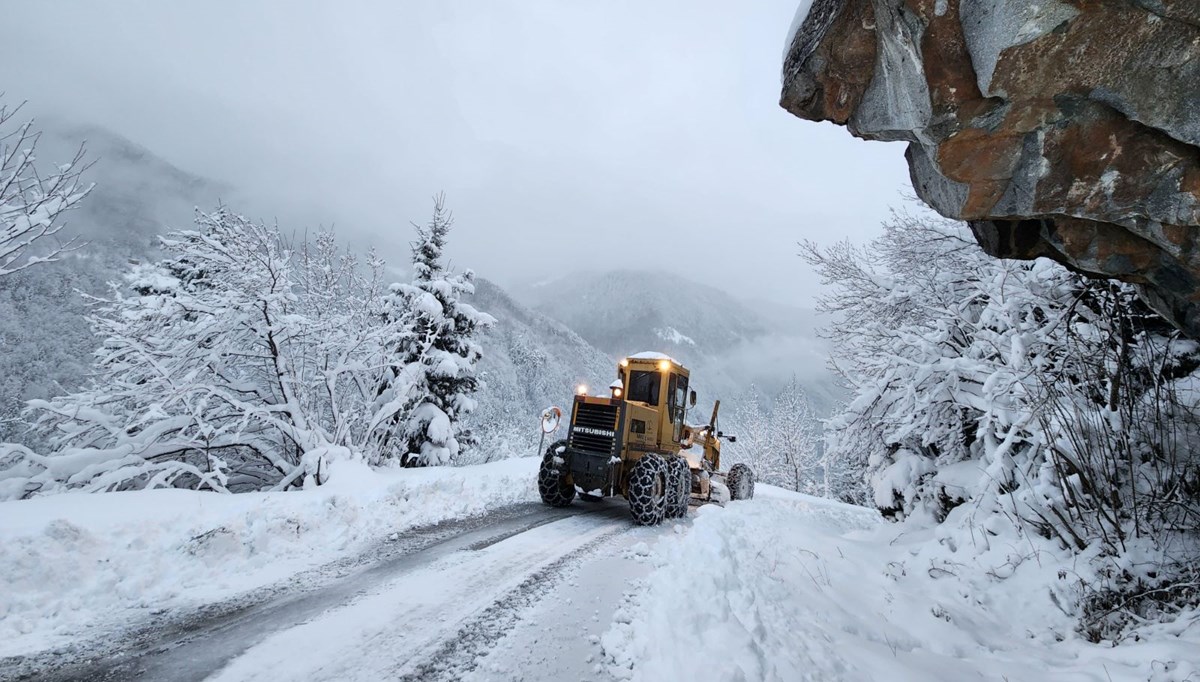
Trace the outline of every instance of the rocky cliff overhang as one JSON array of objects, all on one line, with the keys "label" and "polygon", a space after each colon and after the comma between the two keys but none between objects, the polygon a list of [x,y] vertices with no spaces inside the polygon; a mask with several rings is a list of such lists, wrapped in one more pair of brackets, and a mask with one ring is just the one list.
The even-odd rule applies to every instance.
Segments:
[{"label": "rocky cliff overhang", "polygon": [[791,39],[784,60],[781,106],[801,118],[844,125],[860,139],[909,142],[906,156],[917,195],[943,215],[968,221],[982,247],[996,257],[1026,259],[1047,256],[1085,274],[1137,283],[1150,303],[1192,337],[1200,338],[1200,70],[1200,0],[815,0]]}]

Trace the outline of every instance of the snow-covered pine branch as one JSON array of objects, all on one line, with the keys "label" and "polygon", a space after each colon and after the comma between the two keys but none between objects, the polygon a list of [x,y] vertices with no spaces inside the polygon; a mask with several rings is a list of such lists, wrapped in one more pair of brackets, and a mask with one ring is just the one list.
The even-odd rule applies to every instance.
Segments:
[{"label": "snow-covered pine branch", "polygon": [[405,323],[394,340],[396,351],[393,366],[379,392],[373,422],[383,456],[395,458],[407,467],[453,463],[465,449],[475,444],[472,434],[462,425],[462,418],[475,408],[474,394],[481,385],[475,369],[482,354],[475,332],[493,324],[495,319],[462,301],[460,296],[474,292],[473,274],[469,269],[460,275],[450,272],[443,261],[443,251],[453,220],[441,193],[435,197],[432,217],[425,226],[415,225],[417,240],[412,243],[413,281],[393,284],[388,299],[392,316],[404,317]]},{"label": "snow-covered pine branch", "polygon": [[77,206],[92,189],[80,182],[80,175],[87,167],[82,146],[71,160],[44,175],[36,166],[36,148],[40,135],[31,120],[9,128],[20,107],[12,109],[0,104],[0,277],[45,262],[52,261],[79,245],[75,239],[49,244],[50,240],[66,226],[62,220],[64,213]]}]

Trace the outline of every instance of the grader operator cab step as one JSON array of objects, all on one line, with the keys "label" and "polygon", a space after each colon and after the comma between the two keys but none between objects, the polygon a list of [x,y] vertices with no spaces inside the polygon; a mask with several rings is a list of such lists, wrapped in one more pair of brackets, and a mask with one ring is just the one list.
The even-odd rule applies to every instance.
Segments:
[{"label": "grader operator cab step", "polygon": [[754,475],[745,464],[737,464],[724,473],[720,471],[721,432],[716,429],[720,401],[716,402],[708,425],[694,426],[685,423],[688,410],[696,405],[696,392],[689,388],[690,371],[665,354],[640,353],[621,360],[608,397],[587,395],[586,389],[579,391],[573,401],[567,438],[554,443],[545,452],[538,476],[539,493],[544,504],[560,507],[570,504],[581,490],[590,497],[622,495],[628,502],[635,523],[654,526],[666,519],[686,516],[689,504],[748,499],[754,494]]}]

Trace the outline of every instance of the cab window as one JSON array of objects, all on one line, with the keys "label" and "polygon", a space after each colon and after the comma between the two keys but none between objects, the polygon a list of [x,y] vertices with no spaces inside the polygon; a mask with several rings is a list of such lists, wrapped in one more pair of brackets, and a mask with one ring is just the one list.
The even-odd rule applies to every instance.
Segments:
[{"label": "cab window", "polygon": [[652,406],[658,406],[660,395],[660,373],[655,371],[632,370],[630,374],[626,396],[628,400],[646,403]]},{"label": "cab window", "polygon": [[673,423],[673,438],[674,442],[680,442],[682,436],[687,392],[688,378],[682,375],[672,374],[669,383],[670,396],[669,401],[670,417]]},{"label": "cab window", "polygon": [[679,374],[675,389],[674,406],[681,410],[686,409],[688,389],[688,377]]}]

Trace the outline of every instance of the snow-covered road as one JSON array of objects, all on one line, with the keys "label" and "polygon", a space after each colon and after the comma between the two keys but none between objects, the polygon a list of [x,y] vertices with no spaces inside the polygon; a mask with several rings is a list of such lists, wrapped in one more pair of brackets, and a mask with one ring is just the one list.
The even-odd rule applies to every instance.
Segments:
[{"label": "snow-covered road", "polygon": [[[385,549],[348,571],[343,562],[311,571],[296,582],[303,588],[241,599],[227,605],[173,617],[116,641],[59,656],[53,653],[23,661],[18,675],[47,680],[406,680],[460,679],[487,659],[483,677],[542,679],[587,678],[600,673],[598,641],[630,580],[640,577],[645,542],[664,530],[633,527],[625,504],[604,499],[558,510],[527,502],[495,510],[487,516],[420,527],[396,536]],[[552,653],[539,643],[546,616],[560,635],[566,622],[576,623]],[[515,667],[522,658],[536,661],[536,668],[525,675]],[[580,591],[581,568],[586,586]]]},{"label": "snow-covered road", "polygon": [[521,617],[521,612],[544,599],[552,599],[559,582],[583,557],[611,546],[618,537],[631,531],[627,509],[607,501],[595,507],[574,507],[565,518],[547,518],[551,511],[531,514],[521,523],[472,532],[454,539],[447,551],[417,553],[410,563],[352,601],[294,627],[284,628],[237,656],[214,680],[417,680],[460,679]]}]

